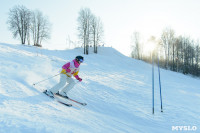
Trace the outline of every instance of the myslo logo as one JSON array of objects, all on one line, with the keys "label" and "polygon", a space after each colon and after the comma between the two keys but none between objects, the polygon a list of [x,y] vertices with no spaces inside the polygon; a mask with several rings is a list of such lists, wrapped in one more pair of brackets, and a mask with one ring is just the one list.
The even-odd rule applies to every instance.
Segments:
[{"label": "myslo logo", "polygon": [[172,131],[196,131],[197,130],[197,126],[172,126]]}]

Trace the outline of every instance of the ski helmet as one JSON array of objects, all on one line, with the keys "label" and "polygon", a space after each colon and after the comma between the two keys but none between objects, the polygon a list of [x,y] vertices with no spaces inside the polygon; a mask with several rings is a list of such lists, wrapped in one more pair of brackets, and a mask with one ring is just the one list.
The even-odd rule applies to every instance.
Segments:
[{"label": "ski helmet", "polygon": [[82,63],[84,61],[84,57],[80,56],[76,56],[75,60],[76,58],[76,62],[77,61]]}]

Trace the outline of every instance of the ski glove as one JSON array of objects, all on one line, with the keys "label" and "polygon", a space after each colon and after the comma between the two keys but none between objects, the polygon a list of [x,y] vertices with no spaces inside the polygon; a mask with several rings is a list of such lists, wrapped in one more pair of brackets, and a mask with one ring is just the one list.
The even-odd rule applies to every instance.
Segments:
[{"label": "ski glove", "polygon": [[76,79],[79,80],[80,83],[82,80],[81,78]]},{"label": "ski glove", "polygon": [[74,77],[81,82],[83,80],[77,75]]}]

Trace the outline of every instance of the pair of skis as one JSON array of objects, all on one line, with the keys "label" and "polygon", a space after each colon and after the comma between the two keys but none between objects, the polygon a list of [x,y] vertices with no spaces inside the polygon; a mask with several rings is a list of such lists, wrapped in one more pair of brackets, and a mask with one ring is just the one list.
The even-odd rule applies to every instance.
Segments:
[{"label": "pair of skis", "polygon": [[[68,100],[76,103],[80,105],[85,106],[88,104],[84,103],[83,103],[72,99],[68,97],[65,97],[61,95],[57,94],[53,95],[56,96],[57,96]],[[58,102],[64,105],[69,107],[74,106],[72,104],[66,103],[59,100],[55,100]],[[47,92],[46,89],[43,93],[49,97],[53,99],[55,98],[53,96],[49,96],[46,92]]]}]

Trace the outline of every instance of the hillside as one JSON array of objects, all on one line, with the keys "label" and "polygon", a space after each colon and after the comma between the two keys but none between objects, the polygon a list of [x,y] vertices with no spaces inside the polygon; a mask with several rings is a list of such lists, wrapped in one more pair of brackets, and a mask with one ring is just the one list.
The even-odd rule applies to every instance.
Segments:
[{"label": "hillside", "polygon": [[[10,132],[17,133],[60,133],[64,132],[69,133],[142,133],[146,132],[151,133],[167,133],[172,132],[172,126],[183,126],[198,127],[194,132],[199,132],[200,124],[200,90],[199,86],[200,80],[189,76],[161,69],[161,76],[164,112],[160,113],[160,102],[157,70],[155,67],[155,115],[152,114],[151,65],[125,56],[114,49],[103,47],[99,48],[99,54],[95,54],[83,55],[81,48],[70,50],[47,50],[29,46],[5,44],[0,43],[0,121],[0,133],[6,133]],[[34,83],[52,76],[58,73],[63,64],[73,59],[76,55],[81,55],[85,57],[85,62],[81,65],[80,76],[84,80],[78,84],[69,92],[69,97],[85,102],[89,105],[83,107],[76,105],[78,107],[66,107],[41,94],[41,90],[49,89],[58,82],[59,78],[58,76],[49,80],[33,86]]]}]

